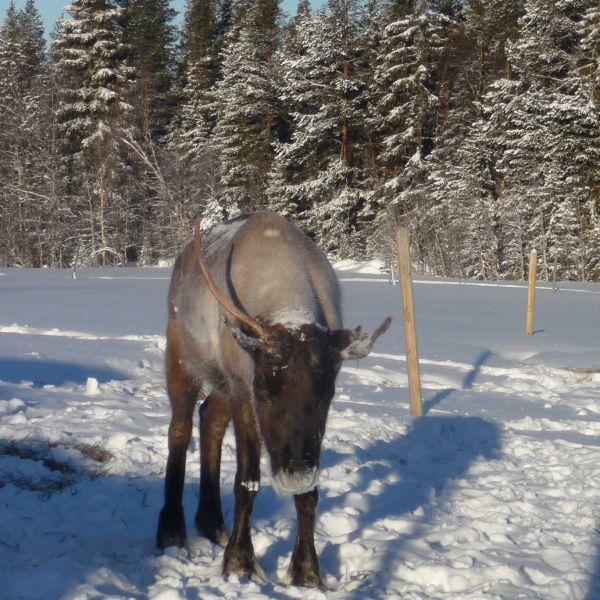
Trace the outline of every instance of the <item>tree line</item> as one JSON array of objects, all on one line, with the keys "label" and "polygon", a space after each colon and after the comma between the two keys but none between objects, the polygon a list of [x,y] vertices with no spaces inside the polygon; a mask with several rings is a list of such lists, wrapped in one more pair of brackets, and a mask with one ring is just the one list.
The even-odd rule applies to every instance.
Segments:
[{"label": "tree line", "polygon": [[411,227],[414,259],[420,272],[446,276],[487,279],[524,279],[530,248],[538,249],[542,277],[600,281],[600,8],[596,0],[327,0],[319,10],[300,0],[294,16],[283,15],[277,0],[188,0],[181,28],[168,0],[71,0],[67,15],[57,22],[48,45],[35,0],[28,0],[20,11],[11,2],[0,29],[0,265],[67,267],[74,264],[155,263],[161,257],[174,255],[189,235],[191,221],[200,214],[206,225],[256,209],[272,209],[292,219],[332,256],[391,260],[395,227]]}]

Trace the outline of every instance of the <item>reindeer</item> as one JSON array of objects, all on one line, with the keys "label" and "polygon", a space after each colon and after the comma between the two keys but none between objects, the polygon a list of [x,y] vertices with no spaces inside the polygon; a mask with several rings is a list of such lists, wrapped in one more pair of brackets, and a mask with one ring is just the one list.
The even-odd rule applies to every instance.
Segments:
[{"label": "reindeer", "polygon": [[[365,357],[392,320],[389,316],[372,335],[342,328],[339,285],[332,268],[322,251],[290,222],[275,214],[262,212],[244,216],[213,228],[207,235],[201,251],[200,222],[196,222],[194,240],[185,247],[175,263],[169,291],[166,360],[166,378],[172,413],[168,436],[168,457],[165,480],[165,503],[159,515],[157,543],[160,548],[186,545],[186,530],[182,501],[187,447],[191,437],[194,408],[199,395],[204,399],[200,406],[200,498],[194,524],[199,532],[215,543],[225,545],[223,574],[234,573],[265,581],[265,577],[255,557],[251,539],[250,520],[254,500],[259,490],[261,443],[270,459],[273,486],[280,492],[293,493],[297,516],[297,532],[287,579],[292,585],[321,586],[321,582],[314,542],[315,511],[318,500],[317,484],[321,444],[338,371],[344,359]],[[225,529],[220,497],[220,468],[222,440],[231,419],[235,431],[237,463],[233,528],[230,536]]]}]

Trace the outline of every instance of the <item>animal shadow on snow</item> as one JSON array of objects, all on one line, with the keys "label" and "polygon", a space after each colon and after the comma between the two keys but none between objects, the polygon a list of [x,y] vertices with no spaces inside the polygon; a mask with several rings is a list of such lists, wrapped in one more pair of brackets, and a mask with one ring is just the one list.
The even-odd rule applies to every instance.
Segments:
[{"label": "animal shadow on snow", "polygon": [[592,574],[589,586],[589,593],[585,596],[585,600],[596,600],[600,599],[600,524],[598,524],[595,529],[598,541],[597,553],[596,558],[594,570]]},{"label": "animal shadow on snow", "polygon": [[[12,580],[11,597],[28,596],[27,573],[35,571],[41,580],[53,581],[53,590],[59,598],[77,583],[82,584],[106,568],[113,573],[112,581],[98,581],[92,586],[98,595],[123,596],[143,598],[145,594],[126,589],[115,583],[124,580],[144,591],[156,579],[158,566],[155,559],[154,536],[157,514],[162,504],[162,478],[135,478],[89,473],[83,465],[69,463],[74,471],[65,473],[66,485],[58,489],[39,490],[21,497],[28,507],[31,521],[24,521],[4,547],[0,547],[0,563],[7,569],[15,566],[13,546],[21,536],[29,542],[20,551],[18,563],[24,574],[20,581]],[[388,574],[401,559],[404,544],[412,538],[421,537],[435,514],[438,498],[454,479],[463,476],[471,463],[479,457],[492,460],[500,448],[498,427],[491,423],[475,417],[429,417],[414,420],[407,433],[387,442],[379,440],[365,448],[356,447],[351,455],[325,448],[322,459],[324,469],[346,463],[354,465],[353,484],[346,493],[333,497],[322,492],[319,514],[342,510],[347,506],[348,494],[358,492],[365,502],[356,531],[350,534],[348,541],[361,540],[366,530],[382,519],[402,516],[415,519],[415,530],[409,534],[398,534],[394,540],[383,542],[387,547],[382,560],[375,573],[346,573],[340,557],[338,540],[328,542],[320,554],[322,576],[333,574],[343,585],[355,579],[361,582],[360,587],[345,594],[347,598],[364,598],[372,578],[376,577],[377,590],[386,587]],[[267,485],[257,501],[255,518],[272,520],[275,515],[290,509],[284,498],[279,498]],[[260,563],[271,572],[276,570],[277,558],[292,550],[294,532],[290,530],[266,552]],[[32,460],[43,461],[45,456],[38,446],[21,445],[16,455]],[[196,493],[187,493],[188,532],[194,537],[191,516],[195,507]],[[47,511],[60,513],[65,517],[48,532]],[[224,508],[233,504],[232,491],[226,485],[223,500]],[[265,587],[271,597],[287,597],[270,584]],[[217,571],[221,552],[214,547],[211,563]],[[376,496],[368,488],[374,480],[380,480],[382,488]],[[419,518],[410,514],[420,507],[425,511]],[[197,590],[189,589],[186,597],[194,598]],[[36,511],[39,502],[46,507],[45,511]],[[57,465],[45,464],[50,473]],[[65,566],[56,573],[56,564]],[[16,520],[17,513],[6,517]],[[185,487],[197,486],[197,481]]]},{"label": "animal shadow on snow", "polygon": [[77,384],[85,384],[87,378],[92,377],[97,379],[100,384],[113,380],[124,380],[131,377],[109,367],[100,367],[92,365],[41,358],[12,358],[0,357],[0,381],[18,384],[24,381],[32,381],[35,388],[40,388],[46,385],[52,385],[59,386],[69,382]]},{"label": "animal shadow on snow", "polygon": [[[373,577],[377,578],[377,588],[386,588],[389,575],[401,560],[406,542],[423,536],[434,519],[437,506],[444,502],[444,494],[451,491],[453,481],[464,476],[476,459],[492,460],[499,456],[501,445],[500,429],[493,423],[477,417],[456,416],[446,417],[429,416],[413,420],[407,432],[390,441],[378,440],[366,448],[355,447],[358,468],[350,475],[354,484],[347,493],[332,497],[322,495],[319,512],[338,511],[347,506],[348,494],[357,493],[362,497],[364,510],[360,512],[358,529],[348,536],[348,542],[359,541],[364,537],[366,528],[371,528],[378,523],[385,529],[384,519],[402,518],[415,521],[411,533],[400,533],[392,540],[380,543],[387,546],[375,574],[364,572],[349,573],[341,562],[338,542],[327,542],[321,554],[322,574],[333,573],[343,586],[352,580],[363,581],[347,598],[362,598]],[[349,457],[330,448],[323,450],[322,467],[327,468],[343,461],[348,461]],[[375,492],[371,486],[376,480],[382,485]],[[418,516],[412,513],[420,508]]]},{"label": "animal shadow on snow", "polygon": [[486,350],[479,355],[472,367],[465,377],[463,381],[462,388],[466,390],[472,388],[480,373],[482,366],[486,364],[494,354],[490,350]]},{"label": "animal shadow on snow", "polygon": [[[482,367],[489,361],[493,354],[490,350],[485,350],[479,354],[468,373],[465,376],[463,380],[461,389],[466,390],[472,389],[475,382],[480,374]],[[438,391],[430,398],[425,401],[423,406],[424,410],[424,414],[428,414],[434,407],[438,405],[446,398],[456,391],[454,388],[446,388]]]}]

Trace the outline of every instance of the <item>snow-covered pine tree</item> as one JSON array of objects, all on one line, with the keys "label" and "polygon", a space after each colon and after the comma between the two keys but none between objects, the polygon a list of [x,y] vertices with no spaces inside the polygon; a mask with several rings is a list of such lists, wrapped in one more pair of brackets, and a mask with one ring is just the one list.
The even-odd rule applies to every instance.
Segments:
[{"label": "snow-covered pine tree", "polygon": [[216,120],[216,108],[214,96],[214,88],[219,72],[219,42],[222,38],[217,31],[218,6],[215,0],[188,0],[186,11],[184,29],[184,55],[186,84],[184,90],[184,101],[181,111],[180,123],[175,137],[175,145],[184,158],[193,164],[206,158],[207,144]]},{"label": "snow-covered pine tree", "polygon": [[182,36],[179,70],[179,83],[182,91],[179,104],[168,135],[167,151],[162,161],[168,188],[172,190],[168,197],[156,198],[157,214],[162,224],[160,244],[168,252],[173,252],[188,237],[190,221],[199,214],[204,214],[204,223],[209,224],[224,216],[216,205],[215,194],[217,175],[216,153],[209,143],[216,119],[215,86],[220,70],[219,49],[230,19],[230,4],[228,0],[187,0]]},{"label": "snow-covered pine tree", "polygon": [[137,125],[144,139],[161,142],[167,132],[174,110],[175,98],[174,87],[174,73],[176,30],[173,23],[176,13],[170,6],[169,0],[117,0],[119,6],[125,9],[123,25],[124,29],[124,42],[128,47],[131,58],[130,64],[135,70],[135,82],[131,101]]},{"label": "snow-covered pine tree", "polygon": [[46,43],[44,37],[44,28],[41,16],[36,4],[35,0],[27,0],[23,9],[21,10],[19,18],[19,26],[20,42],[26,61],[21,74],[22,78],[32,87],[37,83],[36,79],[45,69],[47,65],[46,48]]},{"label": "snow-covered pine tree", "polygon": [[376,219],[382,232],[393,230],[400,220],[416,222],[422,200],[419,188],[424,178],[424,162],[433,149],[439,121],[438,110],[441,65],[448,44],[447,35],[451,22],[446,16],[428,9],[427,3],[400,2],[390,6],[386,25],[383,29],[375,73],[372,97],[372,126],[376,133],[378,142],[378,186],[376,193],[382,208]]},{"label": "snow-covered pine tree", "polygon": [[[590,178],[590,190],[589,199],[584,208],[583,215],[585,234],[585,243],[586,251],[585,264],[586,278],[596,281],[600,280],[600,224],[600,163],[596,162],[594,173]],[[584,70],[591,84],[593,99],[598,111],[600,111],[600,5],[594,0],[588,0],[584,23],[583,56]]]},{"label": "snow-covered pine tree", "polygon": [[[439,141],[439,145],[431,156],[427,181],[423,189],[429,201],[420,229],[424,232],[420,238],[430,257],[429,264],[435,265],[436,272],[451,276],[479,279],[496,279],[501,276],[500,264],[503,260],[502,232],[500,226],[502,180],[496,166],[502,155],[500,143],[490,131],[502,125],[491,119],[485,104],[478,120],[465,131],[460,130],[458,118],[461,112],[458,107],[453,118],[453,127],[449,127]],[[508,242],[521,248],[523,236],[519,226],[519,213],[517,209],[512,215],[516,222]],[[498,89],[494,100],[497,107],[510,100],[512,88],[502,98]],[[462,125],[468,128],[467,111],[461,111],[465,120]],[[427,229],[435,234],[433,239],[427,237]],[[495,116],[502,114],[500,109]]]},{"label": "snow-covered pine tree", "polygon": [[[360,187],[363,191],[361,205],[356,225],[361,251],[364,256],[374,256],[383,257],[387,260],[393,260],[394,250],[387,242],[390,236],[381,236],[381,224],[379,218],[385,208],[382,196],[375,191],[379,189],[381,175],[379,164],[380,141],[377,130],[377,117],[374,118],[373,108],[377,102],[379,91],[375,83],[376,72],[384,36],[383,32],[389,20],[389,3],[385,0],[368,0],[357,30],[353,63],[355,74],[355,79],[361,83],[361,91],[357,98],[353,142],[354,146],[353,155],[354,165],[360,167]],[[381,240],[386,240],[382,247]]]},{"label": "snow-covered pine tree", "polygon": [[134,81],[126,98],[132,104],[131,115],[138,137],[128,132],[125,142],[128,152],[133,160],[129,160],[128,171],[130,184],[126,192],[130,217],[127,222],[130,233],[128,237],[128,260],[135,260],[146,265],[154,259],[158,248],[172,248],[172,230],[170,216],[178,211],[174,203],[169,179],[175,183],[175,177],[171,177],[170,166],[174,164],[166,149],[172,121],[176,113],[181,92],[178,86],[176,64],[176,30],[173,22],[176,12],[170,8],[169,0],[116,0],[118,6],[124,9],[123,30],[123,40],[127,55],[122,58],[123,63],[131,65],[135,72]]},{"label": "snow-covered pine tree", "polygon": [[[581,50],[581,22],[584,12],[584,2],[569,0],[528,0],[525,4],[526,11],[521,21],[521,37],[510,50],[509,57],[513,79],[511,100],[504,109],[505,130],[494,132],[502,137],[503,155],[498,167],[503,174],[505,218],[509,223],[518,208],[525,221],[525,246],[537,248],[541,261],[543,277],[550,277],[554,263],[558,265],[558,278],[586,278],[590,254],[598,252],[586,244],[586,233],[589,226],[582,214],[589,213],[590,194],[600,158],[600,134],[598,112],[592,101],[588,83],[577,68]],[[507,251],[506,260],[512,261]],[[489,100],[496,103],[492,95]]]},{"label": "snow-covered pine tree", "polygon": [[[26,5],[30,14],[17,10],[11,0],[4,20],[0,29],[0,82],[1,90],[0,101],[3,113],[3,129],[16,118],[21,119],[26,97],[35,87],[39,83],[36,78],[40,73],[44,62],[43,27],[41,33],[35,29],[41,22],[38,13],[36,22],[35,5],[31,0]],[[19,125],[14,125],[15,130]],[[42,43],[40,48],[40,38]]]},{"label": "snow-covered pine tree", "polygon": [[323,230],[320,244],[342,258],[349,257],[365,257],[366,244],[363,228],[365,223],[373,221],[373,215],[369,213],[373,199],[373,192],[368,186],[371,182],[363,169],[369,149],[362,146],[368,136],[365,132],[368,118],[367,96],[366,91],[371,72],[365,70],[363,60],[367,49],[362,33],[367,5],[357,0],[328,0],[325,22],[325,36],[333,45],[334,52],[332,56],[337,74],[331,81],[333,95],[329,117],[335,117],[339,131],[339,157],[330,159],[320,178],[331,181],[331,191],[321,200],[317,198],[310,211],[309,226],[313,231]]},{"label": "snow-covered pine tree", "polygon": [[359,49],[356,44],[358,27],[361,17],[359,5],[352,0],[328,2],[327,10],[318,12],[313,16],[301,13],[290,53],[282,58],[282,72],[286,74],[280,92],[280,98],[288,108],[292,123],[289,143],[279,144],[271,179],[271,197],[279,197],[287,209],[325,250],[341,256],[356,256],[364,253],[364,241],[358,236],[357,227],[366,195],[363,185],[360,166],[361,155],[355,151],[354,145],[363,137],[364,115],[364,83],[358,77],[354,63]]},{"label": "snow-covered pine tree", "polygon": [[[0,30],[0,118],[3,124],[0,133],[0,178],[2,182],[2,199],[0,205],[0,226],[2,230],[0,240],[0,254],[2,263],[6,265],[26,263],[28,257],[22,256],[23,242],[27,236],[24,214],[27,210],[26,196],[19,190],[24,184],[19,157],[19,147],[22,141],[18,129],[22,122],[23,104],[23,82],[21,76],[21,69],[25,62],[24,52],[20,42],[19,13],[11,0]],[[18,188],[9,192],[7,185],[14,185]]]},{"label": "snow-covered pine tree", "polygon": [[23,9],[18,12],[12,2],[9,6],[5,20],[0,30],[0,120],[2,124],[0,135],[0,186],[4,192],[0,208],[0,262],[7,264],[35,265],[53,264],[50,229],[56,228],[56,219],[50,218],[49,209],[55,208],[50,190],[53,177],[50,167],[53,159],[51,144],[53,130],[49,111],[50,91],[43,25],[34,0],[27,0]]},{"label": "snow-covered pine tree", "polygon": [[53,42],[53,54],[59,97],[58,115],[70,195],[81,203],[80,211],[88,217],[81,225],[80,238],[86,242],[86,251],[90,253],[99,252],[104,264],[112,255],[108,249],[124,256],[130,241],[132,212],[128,204],[127,159],[122,139],[128,135],[132,138],[132,107],[128,100],[133,88],[134,68],[126,61],[130,51],[124,43],[124,11],[109,0],[73,0],[68,10],[72,18],[59,21],[59,32]]},{"label": "snow-covered pine tree", "polygon": [[582,46],[586,54],[583,59],[584,65],[584,70],[588,75],[594,87],[594,97],[597,104],[600,108],[600,5],[594,0],[587,0],[587,6],[584,21],[584,34]]},{"label": "snow-covered pine tree", "polygon": [[302,54],[304,50],[301,39],[303,27],[306,21],[311,15],[311,5],[310,0],[299,0],[297,6],[295,16],[291,18],[285,32],[285,39],[282,49],[289,55],[298,54]]},{"label": "snow-covered pine tree", "polygon": [[[543,277],[549,277],[556,260],[559,268],[558,277],[587,277],[590,252],[589,232],[594,212],[590,206],[589,194],[597,146],[597,116],[591,108],[589,95],[577,69],[580,44],[577,24],[581,18],[581,4],[566,2],[526,2],[526,12],[521,20],[520,37],[509,48],[506,65],[496,61],[502,75],[491,85],[479,104],[480,116],[473,124],[456,151],[449,153],[446,159],[434,161],[430,182],[434,208],[452,221],[451,236],[447,245],[459,248],[458,257],[466,276],[525,278],[529,248],[536,247],[541,257]],[[489,5],[491,20],[475,20],[480,57],[485,59],[488,55],[486,38],[493,39],[493,28],[509,7],[504,4],[496,7]]]},{"label": "snow-covered pine tree", "polygon": [[272,144],[278,119],[278,112],[273,80],[273,59],[278,33],[279,10],[277,0],[258,0],[250,4],[243,2],[235,6],[232,25],[225,37],[225,43],[222,55],[222,78],[215,88],[215,99],[218,116],[210,143],[218,154],[219,166],[219,180],[217,194],[217,202],[213,204],[213,218],[234,216],[243,211],[253,210],[266,204],[265,191],[266,180],[273,158]]},{"label": "snow-covered pine tree", "polygon": [[274,74],[279,102],[285,114],[283,121],[287,125],[279,140],[274,141],[275,154],[267,185],[268,208],[298,222],[300,215],[305,215],[308,206],[302,198],[296,197],[290,187],[305,169],[295,158],[290,142],[293,131],[294,115],[300,115],[312,101],[310,95],[298,93],[302,89],[305,75],[302,65],[315,34],[315,22],[311,13],[310,0],[299,0],[297,11],[286,29],[284,42],[277,52],[274,61]]},{"label": "snow-covered pine tree", "polygon": [[[522,0],[471,0],[464,5],[460,27],[455,26],[446,64],[453,68],[444,68],[442,72],[447,73],[439,84],[441,102],[435,146],[426,163],[427,176],[419,190],[426,201],[416,232],[421,259],[428,269],[444,275],[487,279],[498,277],[503,250],[499,228],[498,175],[495,164],[498,157],[493,139],[487,139],[484,134],[489,126],[486,115],[482,115],[481,102],[486,88],[495,80],[508,74],[506,48],[510,40],[516,36],[518,19],[522,12]],[[499,96],[496,103],[507,101]],[[480,125],[471,126],[480,120]]]}]

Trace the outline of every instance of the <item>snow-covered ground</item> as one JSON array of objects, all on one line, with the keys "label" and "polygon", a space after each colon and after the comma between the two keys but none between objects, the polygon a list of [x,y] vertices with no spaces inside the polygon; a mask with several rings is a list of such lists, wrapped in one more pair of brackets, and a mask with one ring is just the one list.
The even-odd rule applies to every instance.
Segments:
[{"label": "snow-covered ground", "polygon": [[[4,270],[0,272],[0,598],[78,599],[105,598],[338,598],[599,600],[600,596],[600,399],[600,285],[565,285],[559,292],[539,288],[534,337],[523,335],[526,288],[518,285],[470,285],[417,278],[414,287],[426,416],[410,418],[399,289],[365,265],[345,263],[338,272],[344,290],[346,325],[373,328],[390,312],[397,318],[369,358],[343,366],[324,442],[316,541],[326,590],[305,590],[281,585],[292,551],[295,521],[292,499],[276,496],[265,473],[253,516],[254,546],[270,581],[263,584],[220,577],[222,549],[197,536],[192,527],[199,475],[197,438],[190,447],[185,500],[191,549],[156,552],[154,538],[162,491],[169,412],[162,372],[168,269],[83,270],[74,281],[68,271]],[[224,449],[223,492],[225,520],[231,522],[235,440],[229,431]]]}]

